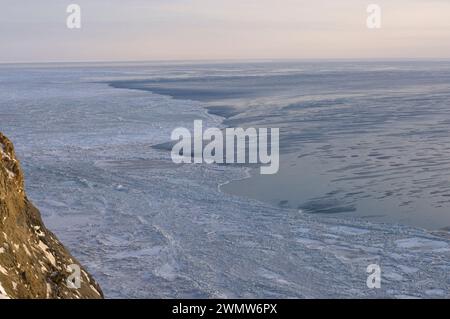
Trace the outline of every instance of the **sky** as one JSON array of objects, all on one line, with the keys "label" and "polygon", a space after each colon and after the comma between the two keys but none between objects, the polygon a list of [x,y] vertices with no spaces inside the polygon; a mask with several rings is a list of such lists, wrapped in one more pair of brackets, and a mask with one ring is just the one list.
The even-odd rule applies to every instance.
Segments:
[{"label": "sky", "polygon": [[[243,0],[41,0],[37,1],[21,0],[0,0],[0,62],[33,62],[183,60],[266,59],[353,59],[450,58],[450,0]],[[370,3],[377,3],[382,9],[380,29],[369,29],[365,23],[369,14],[365,11]],[[74,3],[81,7],[81,29],[70,29],[66,27],[67,6]]]}]

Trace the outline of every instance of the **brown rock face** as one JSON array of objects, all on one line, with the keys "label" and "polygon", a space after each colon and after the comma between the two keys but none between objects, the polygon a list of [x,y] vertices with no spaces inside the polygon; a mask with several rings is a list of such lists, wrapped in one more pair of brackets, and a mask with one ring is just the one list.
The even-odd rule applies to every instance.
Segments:
[{"label": "brown rock face", "polygon": [[12,144],[4,135],[0,132],[0,299],[5,298],[102,298],[103,294],[99,286],[87,272],[59,241],[54,234],[47,230],[42,221],[39,212],[28,199],[24,190],[24,178]]}]

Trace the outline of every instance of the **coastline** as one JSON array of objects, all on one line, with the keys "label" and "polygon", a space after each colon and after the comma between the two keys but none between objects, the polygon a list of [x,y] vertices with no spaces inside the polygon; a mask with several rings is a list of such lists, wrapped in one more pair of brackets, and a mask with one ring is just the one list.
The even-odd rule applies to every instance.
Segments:
[{"label": "coastline", "polygon": [[[350,219],[323,218],[287,209],[279,209],[265,203],[218,192],[218,184],[245,176],[245,167],[206,165],[170,166],[170,153],[150,147],[165,141],[174,127],[185,126],[200,116],[207,117],[198,103],[174,100],[168,97],[134,90],[117,90],[102,84],[93,84],[76,76],[60,83],[53,73],[50,81],[42,81],[40,75],[38,88],[46,87],[49,91],[37,101],[33,90],[29,94],[34,112],[21,112],[32,108],[20,99],[15,106],[14,121],[5,124],[7,133],[15,140],[27,177],[27,192],[41,210],[45,222],[91,272],[101,286],[107,298],[314,298],[445,297],[450,288],[445,276],[450,268],[450,241],[420,229],[398,225],[385,225]],[[371,263],[380,263],[386,277],[381,290],[366,289],[367,265]],[[3,94],[18,90],[13,82]],[[42,122],[53,129],[49,132],[42,129]],[[57,105],[50,97],[59,96]]]}]

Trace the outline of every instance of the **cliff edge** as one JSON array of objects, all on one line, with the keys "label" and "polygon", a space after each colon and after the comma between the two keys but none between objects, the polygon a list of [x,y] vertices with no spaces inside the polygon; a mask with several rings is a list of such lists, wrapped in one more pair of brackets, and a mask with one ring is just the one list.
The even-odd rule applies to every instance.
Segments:
[{"label": "cliff edge", "polygon": [[24,177],[12,144],[4,135],[0,132],[0,299],[11,298],[103,298],[103,294],[98,284],[50,231],[44,226],[39,212],[27,198],[24,188]]}]

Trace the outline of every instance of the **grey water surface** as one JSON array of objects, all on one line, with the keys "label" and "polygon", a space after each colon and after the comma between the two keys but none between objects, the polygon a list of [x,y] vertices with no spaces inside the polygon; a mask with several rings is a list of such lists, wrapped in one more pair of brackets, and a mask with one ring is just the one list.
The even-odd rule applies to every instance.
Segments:
[{"label": "grey water surface", "polygon": [[211,113],[225,117],[225,125],[232,127],[279,127],[282,153],[280,173],[271,176],[261,176],[255,168],[251,177],[224,185],[221,189],[229,193],[253,198],[286,208],[291,208],[314,214],[336,214],[361,217],[376,221],[401,223],[433,229],[450,227],[450,62],[417,62],[339,62],[281,63],[199,66],[185,70],[184,76],[111,82],[113,87],[145,90],[183,100],[202,101]]}]

